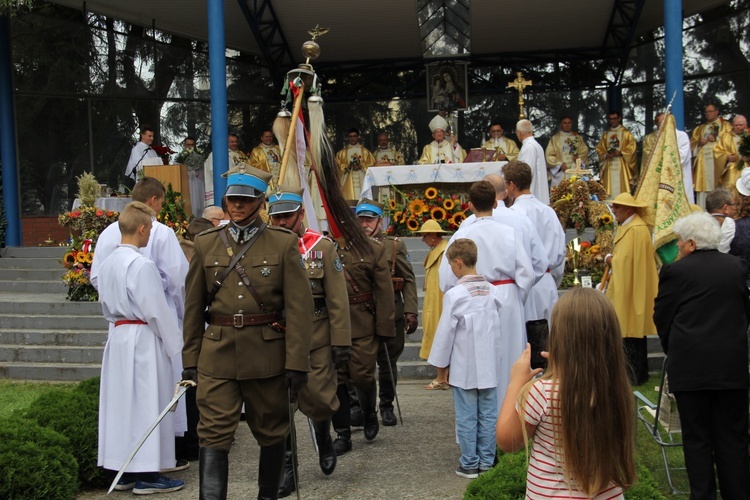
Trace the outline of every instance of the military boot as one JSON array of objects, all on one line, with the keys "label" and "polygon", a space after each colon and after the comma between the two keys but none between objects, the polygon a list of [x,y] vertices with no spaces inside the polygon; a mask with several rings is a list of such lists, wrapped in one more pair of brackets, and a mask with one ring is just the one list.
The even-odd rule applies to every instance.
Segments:
[{"label": "military boot", "polygon": [[278,496],[280,498],[284,498],[290,495],[296,490],[294,479],[294,461],[297,459],[293,455],[291,443],[291,436],[288,436],[286,440],[283,474],[280,486],[279,485]]},{"label": "military boot", "polygon": [[364,417],[364,437],[369,441],[374,440],[379,431],[379,424],[376,407],[377,393],[377,389],[376,382],[373,380],[369,389],[365,390],[357,389],[360,402]]},{"label": "military boot", "polygon": [[337,436],[333,444],[336,455],[339,456],[344,454],[352,449],[351,437],[350,410],[346,384],[339,384],[337,387],[337,394],[340,404],[339,408],[332,418],[333,426]]},{"label": "military boot", "polygon": [[281,442],[271,446],[261,446],[258,473],[258,483],[259,487],[258,500],[277,500],[279,487],[283,471],[286,448],[285,442]]},{"label": "military boot", "polygon": [[216,448],[200,448],[199,453],[199,496],[200,500],[226,500],[227,496],[228,472],[228,451]]},{"label": "military boot", "polygon": [[337,454],[335,447],[330,435],[330,430],[331,420],[320,420],[318,421],[313,421],[313,427],[319,455],[319,464],[322,472],[326,475],[330,475],[335,469],[337,462],[336,458]]}]

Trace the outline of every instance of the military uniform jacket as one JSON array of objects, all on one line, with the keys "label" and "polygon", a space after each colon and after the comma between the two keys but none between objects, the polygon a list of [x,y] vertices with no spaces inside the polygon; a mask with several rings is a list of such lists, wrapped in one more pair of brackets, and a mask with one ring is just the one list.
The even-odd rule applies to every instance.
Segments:
[{"label": "military uniform jacket", "polygon": [[328,345],[341,346],[351,346],[351,324],[350,319],[347,286],[344,276],[342,263],[338,256],[335,244],[329,239],[323,237],[302,255],[314,301],[325,300],[327,306],[322,308],[316,307],[314,311],[314,325],[311,342],[311,350]]},{"label": "military uniform jacket", "polygon": [[[208,325],[204,328],[204,313],[213,282],[219,279],[231,260],[218,232],[229,230],[227,225],[203,233],[197,237],[186,281],[186,310],[184,324],[184,337],[183,362],[185,367],[197,367],[199,372],[210,377],[224,379],[263,379],[283,374],[285,370],[309,371],[310,336],[313,317],[313,301],[309,286],[299,286],[307,280],[298,247],[297,235],[285,229],[266,227],[241,260],[251,284],[265,305],[266,312],[285,311],[286,332],[278,332],[266,324],[240,327]],[[261,314],[262,310],[234,268],[223,282],[213,301],[210,312],[214,316],[231,316],[237,314]],[[227,238],[234,253],[238,254],[244,245],[239,245],[227,233]]]},{"label": "military uniform jacket", "polygon": [[386,258],[384,245],[373,240],[374,251],[372,256],[363,257],[347,247],[339,248],[339,257],[344,267],[348,272],[353,282],[357,285],[359,292],[355,291],[348,279],[346,285],[349,296],[359,293],[372,292],[375,305],[375,316],[370,310],[365,303],[350,304],[351,330],[352,339],[376,335],[387,337],[395,337],[394,309],[394,295],[388,263]]},{"label": "military uniform jacket", "polygon": [[395,245],[395,257],[396,261],[394,277],[399,277],[405,280],[403,290],[396,292],[394,290],[395,308],[394,314],[397,319],[403,317],[404,313],[418,313],[418,302],[415,278],[413,270],[405,243],[397,237],[391,236],[386,236],[383,232],[376,238],[383,246],[388,263],[389,271],[393,269],[394,251]]}]

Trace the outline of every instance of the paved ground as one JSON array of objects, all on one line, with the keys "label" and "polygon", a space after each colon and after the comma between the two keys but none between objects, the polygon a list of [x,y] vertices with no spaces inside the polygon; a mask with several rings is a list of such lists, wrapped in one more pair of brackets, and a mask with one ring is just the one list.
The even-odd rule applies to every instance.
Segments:
[{"label": "paved ground", "polygon": [[[404,422],[403,427],[382,427],[378,436],[372,443],[366,443],[360,427],[353,432],[353,450],[339,459],[335,472],[330,476],[324,476],[318,467],[317,458],[313,450],[306,419],[298,411],[296,421],[299,439],[300,463],[300,497],[307,500],[330,499],[460,499],[469,481],[456,475],[455,470],[458,464],[459,450],[455,440],[453,400],[450,391],[428,391],[421,388],[427,381],[415,380],[399,383],[399,394]],[[247,426],[241,423],[230,457],[230,479],[228,498],[233,499],[251,499],[257,496],[257,472],[258,448]],[[194,461],[190,469],[171,475],[186,481],[185,490],[164,497],[198,499],[198,464]],[[79,498],[88,500],[106,498],[106,491],[84,493]],[[110,498],[133,498],[129,492],[113,492]]]}]

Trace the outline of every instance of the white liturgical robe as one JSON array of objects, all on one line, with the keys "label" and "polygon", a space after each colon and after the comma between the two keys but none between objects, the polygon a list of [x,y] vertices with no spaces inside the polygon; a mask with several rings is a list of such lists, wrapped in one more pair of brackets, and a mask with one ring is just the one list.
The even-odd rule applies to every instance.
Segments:
[{"label": "white liturgical robe", "polygon": [[538,200],[547,205],[550,203],[549,191],[546,162],[544,150],[533,137],[526,137],[523,141],[517,160],[525,163],[530,166],[532,171],[531,192]]},{"label": "white liturgical robe", "polygon": [[125,172],[125,177],[131,177],[136,180],[137,174],[143,170],[144,160],[158,158],[157,153],[148,145],[139,141],[132,149]]},{"label": "white liturgical robe", "polygon": [[[102,364],[99,415],[98,465],[111,470],[119,470],[137,442],[171,399],[174,391],[174,377],[170,358],[179,358],[183,343],[181,331],[174,315],[163,312],[171,308],[160,289],[161,279],[155,264],[130,245],[119,245],[99,267],[99,293],[104,317],[112,326],[105,347]],[[152,472],[173,467],[175,463],[174,438],[174,416],[170,413],[154,431],[125,471],[130,472]],[[113,323],[120,320],[141,320],[148,324],[125,324],[115,327]]]}]

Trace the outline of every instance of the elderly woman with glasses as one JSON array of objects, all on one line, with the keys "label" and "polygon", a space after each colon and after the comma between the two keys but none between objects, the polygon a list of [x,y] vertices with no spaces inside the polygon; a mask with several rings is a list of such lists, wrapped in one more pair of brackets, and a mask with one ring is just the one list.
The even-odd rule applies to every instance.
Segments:
[{"label": "elderly woman with glasses", "polygon": [[748,388],[750,384],[748,373],[748,321],[750,317],[750,300],[745,282],[748,266],[739,258],[717,251],[721,238],[721,230],[717,221],[707,213],[694,213],[676,221],[672,230],[678,237],[680,259],[663,267],[660,273],[658,294],[655,300],[654,319],[664,352],[668,355],[666,367],[671,391],[675,396],[682,425],[683,449],[692,498],[716,498],[716,475],[723,498],[748,498],[750,490],[750,463],[748,459]]}]

